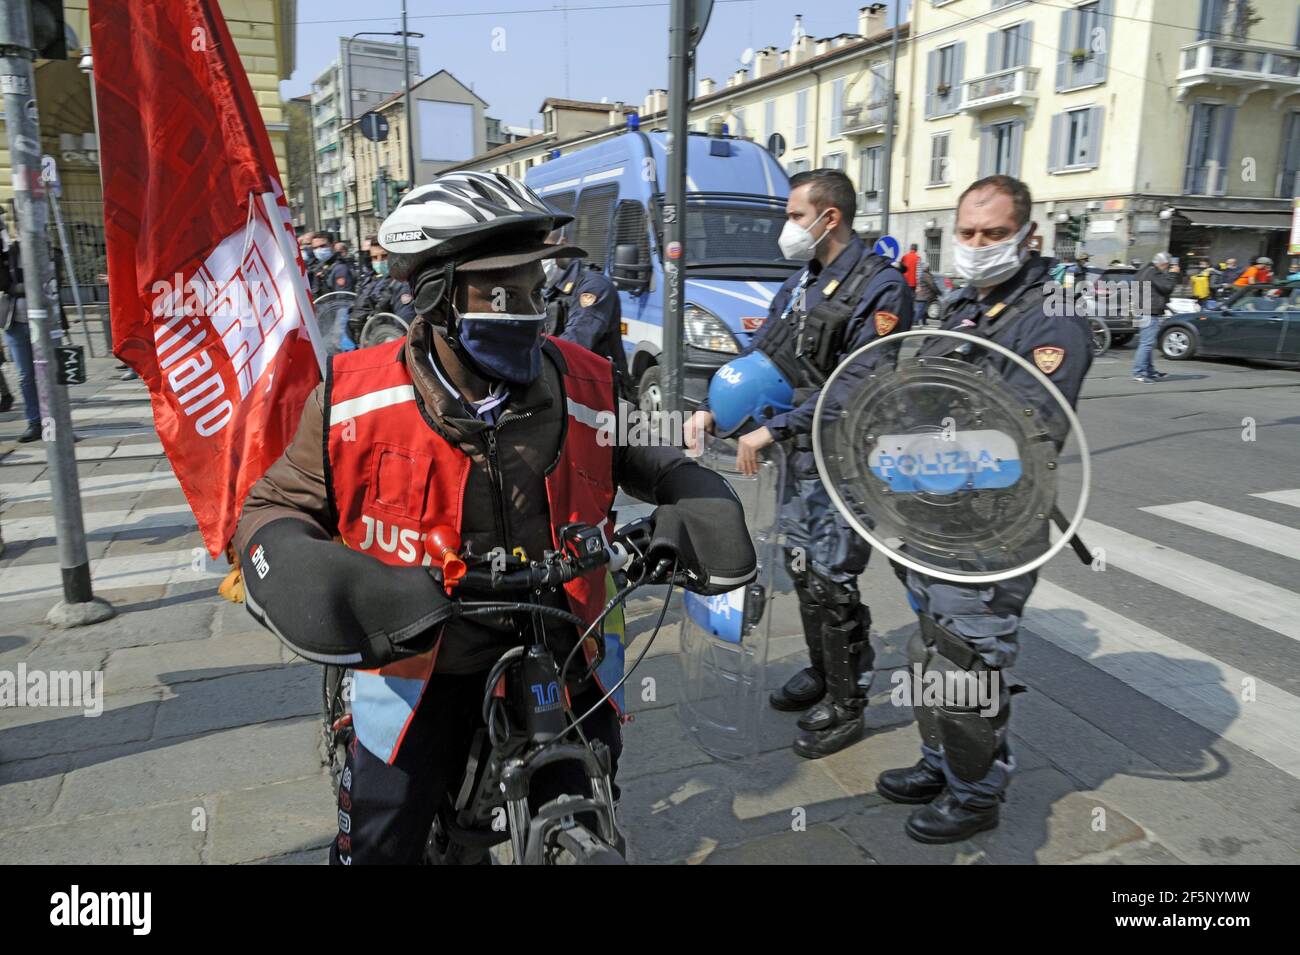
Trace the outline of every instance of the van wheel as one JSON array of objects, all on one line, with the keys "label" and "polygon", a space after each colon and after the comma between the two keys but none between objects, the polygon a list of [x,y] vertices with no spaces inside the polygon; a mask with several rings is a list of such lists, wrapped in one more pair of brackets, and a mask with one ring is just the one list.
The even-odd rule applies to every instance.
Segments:
[{"label": "van wheel", "polygon": [[663,409],[663,393],[661,383],[661,369],[656,365],[650,365],[642,374],[638,388],[638,405],[640,410],[648,416],[657,416]]}]

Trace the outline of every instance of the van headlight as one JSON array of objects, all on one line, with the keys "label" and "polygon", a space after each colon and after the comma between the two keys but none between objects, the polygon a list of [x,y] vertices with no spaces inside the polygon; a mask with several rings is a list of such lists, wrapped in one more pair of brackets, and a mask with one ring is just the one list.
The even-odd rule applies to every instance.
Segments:
[{"label": "van headlight", "polygon": [[684,310],[683,321],[686,342],[693,347],[721,353],[738,354],[740,349],[737,340],[724,322],[711,312],[691,303],[687,303]]}]

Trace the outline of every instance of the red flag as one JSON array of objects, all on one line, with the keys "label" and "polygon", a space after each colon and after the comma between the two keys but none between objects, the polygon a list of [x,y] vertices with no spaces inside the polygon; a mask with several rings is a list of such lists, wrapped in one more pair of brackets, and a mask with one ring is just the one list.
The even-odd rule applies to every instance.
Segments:
[{"label": "red flag", "polygon": [[149,387],[157,432],[213,557],[229,542],[246,494],[291,440],[307,397],[320,380],[323,358],[301,261],[266,128],[216,0],[93,0],[90,15],[99,116],[114,353],[136,370]]}]

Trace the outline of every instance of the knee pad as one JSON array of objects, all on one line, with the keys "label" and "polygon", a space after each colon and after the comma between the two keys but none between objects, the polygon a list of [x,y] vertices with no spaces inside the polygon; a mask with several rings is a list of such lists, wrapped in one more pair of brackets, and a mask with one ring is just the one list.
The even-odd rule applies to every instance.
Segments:
[{"label": "knee pad", "polygon": [[870,624],[869,611],[861,604],[859,592],[855,582],[839,582],[826,577],[812,569],[807,574],[807,586],[816,603],[823,609],[829,622],[840,624],[852,622],[860,618],[862,611],[866,611],[866,624]]},{"label": "knee pad", "polygon": [[[987,776],[997,758],[1006,752],[1006,731],[1010,710],[1010,694],[999,670],[988,667],[974,650],[957,636],[939,625],[930,618],[922,618],[923,639],[932,655],[926,671],[938,673],[942,679],[942,704],[933,710],[934,727],[949,767],[960,780],[974,783]],[[997,704],[993,714],[984,713],[990,701],[987,693],[993,680],[997,680]]]}]

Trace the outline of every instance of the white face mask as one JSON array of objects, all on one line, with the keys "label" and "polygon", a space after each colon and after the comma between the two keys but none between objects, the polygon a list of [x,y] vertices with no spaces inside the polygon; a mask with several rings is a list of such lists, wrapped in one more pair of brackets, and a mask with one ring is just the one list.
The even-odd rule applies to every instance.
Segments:
[{"label": "white face mask", "polygon": [[954,243],[954,271],[978,288],[992,287],[1009,278],[1018,271],[1025,259],[1027,253],[1019,247],[1029,231],[1031,224],[1027,222],[1016,234],[1005,240],[978,248],[967,246],[958,241]]},{"label": "white face mask", "polygon": [[[820,237],[814,239],[809,228],[804,228],[791,220],[787,220],[778,239],[778,245],[784,257],[794,261],[810,261],[813,257],[817,246],[828,232],[824,230]],[[815,225],[825,214],[825,209],[810,225]]]}]

